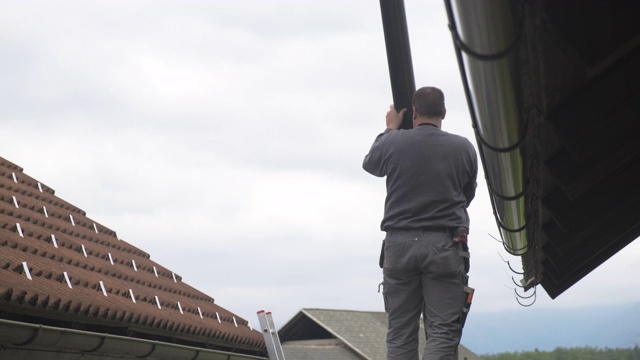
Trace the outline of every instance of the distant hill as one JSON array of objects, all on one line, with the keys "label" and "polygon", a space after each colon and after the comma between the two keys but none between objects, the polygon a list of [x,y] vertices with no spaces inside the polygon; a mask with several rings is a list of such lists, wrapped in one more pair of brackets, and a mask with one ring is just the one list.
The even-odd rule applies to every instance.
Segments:
[{"label": "distant hill", "polygon": [[494,313],[472,312],[467,320],[462,341],[472,351],[480,355],[507,352],[539,350],[550,351],[558,347],[567,348],[571,347],[630,348],[640,344],[640,303],[635,304],[569,309],[547,309],[531,307],[518,310]]},{"label": "distant hill", "polygon": [[537,350],[533,351],[517,352],[503,353],[492,355],[486,355],[481,358],[485,360],[547,360],[551,359],[574,360],[582,360],[586,359],[595,360],[621,360],[640,359],[640,347],[624,349],[619,349],[584,347],[578,348],[557,348],[552,351],[541,351]]}]

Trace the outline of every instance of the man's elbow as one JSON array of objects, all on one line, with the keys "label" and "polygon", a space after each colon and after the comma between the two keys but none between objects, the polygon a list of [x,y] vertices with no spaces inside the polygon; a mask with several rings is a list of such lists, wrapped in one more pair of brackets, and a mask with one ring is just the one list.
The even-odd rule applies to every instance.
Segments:
[{"label": "man's elbow", "polygon": [[376,172],[372,169],[364,165],[363,164],[363,169],[368,173],[375,176],[381,176],[376,173],[378,172]]},{"label": "man's elbow", "polygon": [[385,176],[381,172],[379,168],[380,167],[374,166],[367,161],[367,158],[365,158],[364,163],[363,161],[362,167],[365,171],[372,175],[379,177]]},{"label": "man's elbow", "polygon": [[463,194],[465,198],[466,202],[466,208],[470,205],[476,194],[476,189],[477,183],[474,183],[473,186],[468,186],[465,190],[464,188]]}]

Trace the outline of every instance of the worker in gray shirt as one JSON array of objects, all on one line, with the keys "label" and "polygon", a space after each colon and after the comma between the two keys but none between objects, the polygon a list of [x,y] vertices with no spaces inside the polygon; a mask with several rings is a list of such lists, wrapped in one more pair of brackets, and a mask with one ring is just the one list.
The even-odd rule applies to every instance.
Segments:
[{"label": "worker in gray shirt", "polygon": [[386,176],[387,193],[381,229],[386,232],[381,259],[383,270],[383,294],[388,315],[387,360],[418,360],[419,320],[423,314],[427,340],[423,360],[442,359],[453,360],[462,334],[468,266],[468,250],[465,240],[469,230],[469,220],[467,209],[475,194],[478,167],[475,149],[467,139],[441,130],[442,121],[446,114],[444,95],[440,89],[433,87],[422,87],[415,92],[412,99],[413,129],[399,131],[406,108],[398,113],[392,105],[386,116],[387,129],[377,137],[363,163],[363,169],[378,177]]}]

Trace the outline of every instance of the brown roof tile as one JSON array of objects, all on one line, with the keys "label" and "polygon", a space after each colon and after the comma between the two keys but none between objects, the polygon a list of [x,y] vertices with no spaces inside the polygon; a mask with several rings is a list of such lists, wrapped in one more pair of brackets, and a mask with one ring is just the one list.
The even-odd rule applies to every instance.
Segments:
[{"label": "brown roof tile", "polygon": [[[54,190],[23,173],[20,167],[0,157],[0,309],[6,313],[51,320],[108,327],[151,336],[155,335],[200,344],[204,347],[220,347],[262,352],[264,345],[262,334],[249,328],[248,322],[216,304],[213,298],[184,283],[179,275],[151,260],[149,254],[118,238],[114,231],[89,218],[83,210],[56,197]],[[28,267],[29,279],[24,264]]]}]

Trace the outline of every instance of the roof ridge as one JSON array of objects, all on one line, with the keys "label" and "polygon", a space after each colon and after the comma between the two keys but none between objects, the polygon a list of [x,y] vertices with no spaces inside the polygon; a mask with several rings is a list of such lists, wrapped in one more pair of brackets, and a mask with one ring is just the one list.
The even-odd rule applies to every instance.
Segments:
[{"label": "roof ridge", "polygon": [[384,311],[363,310],[347,309],[335,309],[315,308],[303,308],[300,310],[306,310],[311,311],[316,310],[334,312],[347,312],[366,313],[384,313]]}]

